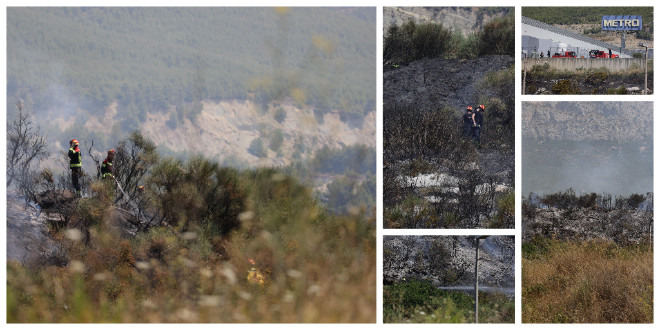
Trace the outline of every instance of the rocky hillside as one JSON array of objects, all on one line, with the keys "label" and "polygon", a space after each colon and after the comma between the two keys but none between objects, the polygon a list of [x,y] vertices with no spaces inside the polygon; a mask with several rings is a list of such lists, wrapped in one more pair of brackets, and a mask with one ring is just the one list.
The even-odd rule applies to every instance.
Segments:
[{"label": "rocky hillside", "polygon": [[385,32],[390,25],[401,25],[411,19],[418,23],[426,22],[441,23],[447,27],[458,29],[465,36],[479,30],[487,22],[494,18],[506,15],[513,8],[499,8],[489,11],[484,8],[470,7],[383,7],[383,28]]},{"label": "rocky hillside", "polygon": [[[383,275],[385,283],[395,283],[410,279],[429,281],[439,287],[457,286],[456,287],[473,285],[474,281],[475,242],[474,237],[460,236],[385,236],[383,241]],[[479,285],[503,288],[513,288],[515,283],[514,268],[514,241],[512,236],[492,236],[480,241]]]},{"label": "rocky hillside", "polygon": [[523,136],[535,139],[555,139],[579,141],[590,140],[599,140],[625,142],[651,139],[653,131],[653,108],[652,103],[646,102],[524,102],[522,114],[522,128]]},{"label": "rocky hillside", "polygon": [[[376,146],[376,125],[375,112],[371,112],[361,120],[343,120],[337,112],[327,113],[320,118],[316,117],[312,108],[295,106],[292,102],[276,104],[265,111],[252,101],[235,101],[204,102],[202,111],[192,120],[185,118],[178,127],[172,127],[167,123],[172,118],[174,109],[167,110],[163,113],[156,112],[148,114],[141,127],[142,134],[159,145],[177,153],[200,154],[217,161],[248,166],[287,166],[296,158],[292,156],[298,149],[302,156],[313,156],[315,151],[325,146],[335,149],[358,144]],[[122,120],[116,109],[114,104],[106,110],[104,118],[91,117],[84,127],[100,134],[112,136],[114,126]],[[248,151],[252,141],[259,138],[263,141],[267,155],[259,158]],[[268,147],[276,132],[281,132],[282,140],[279,152],[274,151]],[[60,117],[52,119],[62,130],[66,130],[70,124]],[[274,119],[276,112],[280,109],[285,115],[281,122]]]},{"label": "rocky hillside", "polygon": [[[586,36],[621,47],[621,34],[613,31],[606,31],[593,34],[587,34]],[[570,25],[556,25],[557,27],[568,30],[575,33],[583,34],[585,30],[591,30],[595,29],[597,30],[601,28],[601,24],[574,24]],[[627,49],[639,49],[638,45],[640,42],[648,45],[648,48],[653,48],[654,42],[653,40],[638,39],[635,33],[628,33],[625,40]]]}]

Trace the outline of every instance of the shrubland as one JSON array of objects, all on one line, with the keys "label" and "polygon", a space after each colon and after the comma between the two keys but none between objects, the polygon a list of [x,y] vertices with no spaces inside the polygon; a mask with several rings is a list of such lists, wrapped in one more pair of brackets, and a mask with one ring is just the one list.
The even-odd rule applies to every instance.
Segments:
[{"label": "shrubland", "polygon": [[455,31],[439,23],[415,23],[412,19],[400,26],[393,25],[388,28],[384,36],[383,55],[383,60],[386,65],[404,65],[414,61],[426,58],[441,58],[470,59],[490,55],[502,55],[513,54],[515,37],[514,28],[514,16],[512,11],[506,16],[494,19],[484,25],[480,31],[465,37],[459,31]]},{"label": "shrubland", "polygon": [[531,241],[523,244],[522,275],[522,315],[524,323],[653,323],[653,252],[648,244],[620,246],[608,241],[561,241],[550,238],[536,238]]},{"label": "shrubland", "polygon": [[[375,322],[376,287],[375,216],[373,209],[355,208],[349,213],[330,213],[314,196],[310,188],[278,169],[266,168],[243,170],[223,167],[202,157],[193,157],[187,160],[159,157],[151,142],[137,133],[121,143],[122,167],[116,175],[125,192],[116,190],[112,182],[92,179],[66,229],[51,228],[51,235],[59,242],[60,252],[56,263],[35,259],[25,263],[10,261],[7,266],[7,322],[356,322]],[[120,207],[130,210],[139,221],[132,236],[117,229],[116,210]],[[141,180],[134,180],[139,171]],[[136,188],[143,184],[144,192]]]},{"label": "shrubland", "polygon": [[[384,286],[383,301],[384,323],[474,323],[474,297],[461,292],[439,290],[428,282],[413,280]],[[513,300],[502,294],[479,292],[479,323],[514,323],[515,309]]]},{"label": "shrubland", "polygon": [[578,195],[571,189],[566,191],[541,196],[531,195],[523,200],[522,291],[523,322],[530,323],[653,323],[653,251],[649,236],[652,223],[653,197],[651,193],[626,196],[613,196],[609,194],[583,193]]},{"label": "shrubland", "polygon": [[[511,168],[501,160],[487,160],[501,154],[512,154],[514,142],[514,95],[512,85],[514,75],[513,66],[502,70],[489,71],[475,87],[477,97],[473,101],[485,105],[485,128],[482,135],[482,150],[478,149],[472,139],[461,132],[461,110],[447,105],[438,109],[430,104],[388,103],[384,105],[384,124],[383,128],[384,150],[384,224],[390,228],[452,228],[470,226],[475,227],[484,225],[496,228],[513,227],[513,210],[506,201],[514,192],[496,192],[495,185],[500,182],[513,186],[513,170],[505,177],[498,175]],[[457,178],[456,189],[445,187],[425,187],[422,192],[412,184],[405,184],[403,178],[438,172]],[[432,204],[421,195],[433,196]],[[500,213],[494,216],[495,211]]]},{"label": "shrubland", "polygon": [[[525,94],[561,94],[565,95],[576,94],[625,94],[632,93],[626,89],[630,86],[641,86],[640,93],[644,86],[644,68],[635,67],[623,72],[611,72],[605,68],[570,71],[551,68],[547,63],[543,65],[535,65],[525,73],[520,73],[525,80]],[[648,65],[648,79],[647,86],[651,91],[653,88],[653,60],[649,60]]]}]

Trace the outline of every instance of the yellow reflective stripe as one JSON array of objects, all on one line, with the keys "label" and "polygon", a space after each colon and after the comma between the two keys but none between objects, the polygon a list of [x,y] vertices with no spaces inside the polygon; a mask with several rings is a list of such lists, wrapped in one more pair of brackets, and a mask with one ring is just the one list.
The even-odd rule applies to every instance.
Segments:
[{"label": "yellow reflective stripe", "polygon": [[81,165],[81,155],[80,151],[76,152],[73,148],[69,148],[71,149],[69,150],[75,154],[77,153],[78,157],[77,163],[71,164],[70,167],[80,167]]}]

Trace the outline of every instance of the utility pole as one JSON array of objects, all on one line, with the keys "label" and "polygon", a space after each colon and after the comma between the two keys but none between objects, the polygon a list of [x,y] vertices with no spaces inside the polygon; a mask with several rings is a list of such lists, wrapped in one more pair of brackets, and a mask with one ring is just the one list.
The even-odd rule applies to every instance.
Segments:
[{"label": "utility pole", "polygon": [[522,90],[522,95],[525,95],[526,81],[526,64],[524,62],[525,59],[523,59],[523,73]]},{"label": "utility pole", "polygon": [[479,250],[479,246],[480,240],[487,238],[490,235],[483,235],[475,238],[476,244],[475,268],[475,278],[474,282],[475,290],[474,288],[475,294],[475,323],[478,323],[478,272]]},{"label": "utility pole", "polygon": [[648,46],[642,43],[639,43],[638,45],[645,48],[645,60],[644,64],[645,69],[644,90],[643,95],[647,95],[647,77],[648,73],[647,69],[648,55]]}]

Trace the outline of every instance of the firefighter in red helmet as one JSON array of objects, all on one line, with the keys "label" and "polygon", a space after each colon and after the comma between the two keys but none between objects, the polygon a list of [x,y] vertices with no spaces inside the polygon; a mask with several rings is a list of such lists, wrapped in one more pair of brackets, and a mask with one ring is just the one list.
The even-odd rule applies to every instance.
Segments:
[{"label": "firefighter in red helmet", "polygon": [[103,162],[101,168],[101,175],[103,179],[110,178],[114,179],[114,170],[112,162],[113,162],[115,154],[115,151],[116,150],[112,149],[108,151],[107,157]]},{"label": "firefighter in red helmet", "polygon": [[81,195],[80,178],[82,169],[81,154],[79,147],[79,142],[75,139],[70,140],[70,148],[68,153],[68,157],[70,161],[70,165],[72,182],[73,187],[75,191],[76,196],[80,197]]}]

